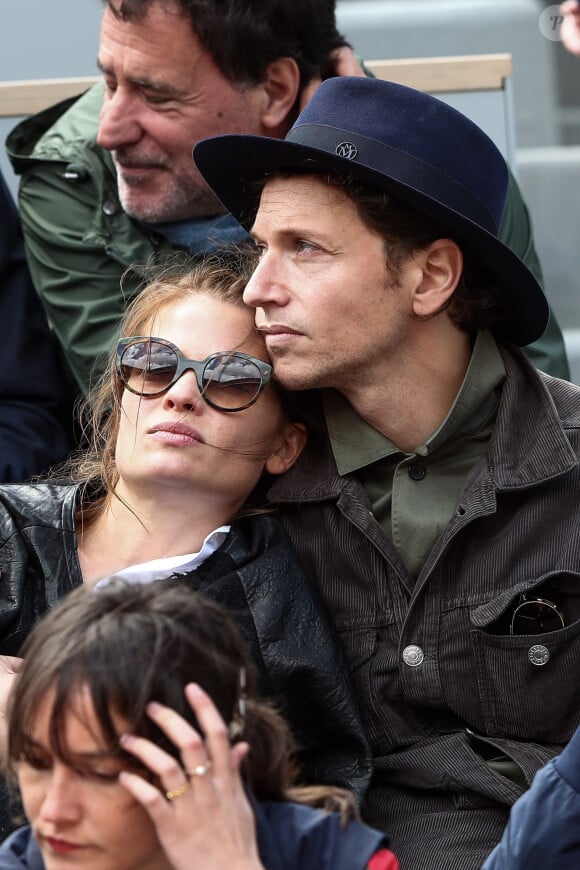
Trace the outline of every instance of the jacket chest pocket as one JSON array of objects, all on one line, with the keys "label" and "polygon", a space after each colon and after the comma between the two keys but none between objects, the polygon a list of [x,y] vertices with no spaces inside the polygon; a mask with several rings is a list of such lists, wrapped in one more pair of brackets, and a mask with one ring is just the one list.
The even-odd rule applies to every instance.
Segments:
[{"label": "jacket chest pocket", "polygon": [[580,574],[554,574],[536,581],[517,594],[479,607],[472,611],[471,619],[478,627],[472,629],[470,635],[483,722],[487,735],[539,742],[562,743],[570,738],[580,720]]}]

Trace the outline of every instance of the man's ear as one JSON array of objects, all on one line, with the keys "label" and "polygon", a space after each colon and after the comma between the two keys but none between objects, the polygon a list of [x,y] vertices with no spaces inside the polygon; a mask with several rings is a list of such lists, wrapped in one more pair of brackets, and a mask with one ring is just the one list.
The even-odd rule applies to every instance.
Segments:
[{"label": "man's ear", "polygon": [[287,423],[281,435],[280,442],[276,450],[265,463],[265,470],[271,474],[276,475],[281,474],[288,470],[297,460],[305,445],[307,440],[307,429],[302,423]]},{"label": "man's ear", "polygon": [[422,279],[414,291],[413,298],[413,312],[416,316],[425,317],[432,316],[443,310],[457,286],[463,272],[463,256],[458,244],[449,239],[437,239],[417,255],[418,259],[417,266],[421,269]]},{"label": "man's ear", "polygon": [[292,111],[295,107],[300,88],[300,74],[298,66],[295,60],[289,57],[283,57],[269,63],[266,69],[264,79],[262,83],[266,98],[261,118],[265,135],[284,137],[294,120]]}]

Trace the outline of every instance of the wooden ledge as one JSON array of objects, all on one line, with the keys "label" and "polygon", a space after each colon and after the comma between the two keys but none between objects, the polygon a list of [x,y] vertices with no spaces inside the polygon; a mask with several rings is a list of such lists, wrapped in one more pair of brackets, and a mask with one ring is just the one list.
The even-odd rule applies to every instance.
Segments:
[{"label": "wooden ledge", "polygon": [[0,116],[24,116],[33,114],[59,101],[80,94],[97,81],[100,77],[91,76],[87,77],[63,78],[17,81],[10,81],[0,82]]},{"label": "wooden ledge", "polygon": [[379,78],[395,82],[430,93],[470,91],[479,90],[501,90],[504,86],[504,80],[512,74],[512,57],[508,53],[464,56],[365,61],[365,65]]}]

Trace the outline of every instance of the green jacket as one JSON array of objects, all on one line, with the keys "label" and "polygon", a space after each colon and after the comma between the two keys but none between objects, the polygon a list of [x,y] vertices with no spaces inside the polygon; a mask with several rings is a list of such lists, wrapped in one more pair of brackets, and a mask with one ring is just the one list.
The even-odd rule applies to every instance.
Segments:
[{"label": "green jacket", "polygon": [[[110,153],[97,145],[96,138],[104,87],[100,82],[80,97],[66,100],[20,123],[9,135],[6,144],[15,172],[21,176],[19,203],[31,273],[79,390],[86,393],[92,370],[112,346],[126,304],[135,294],[143,281],[139,265],[162,261],[172,249],[170,243],[125,214],[118,199],[116,177]],[[516,183],[512,178],[501,230],[501,237],[523,260],[542,284],[541,268],[534,247],[529,216]],[[561,330],[552,315],[546,331],[540,340],[526,350],[537,367],[553,375],[570,378]]]}]

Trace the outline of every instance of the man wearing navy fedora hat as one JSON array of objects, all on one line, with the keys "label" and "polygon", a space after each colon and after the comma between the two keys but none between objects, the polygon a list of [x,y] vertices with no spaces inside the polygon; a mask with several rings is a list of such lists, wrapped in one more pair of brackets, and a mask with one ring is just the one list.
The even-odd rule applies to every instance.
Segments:
[{"label": "man wearing navy fedora hat", "polygon": [[316,578],[343,642],[373,750],[375,775],[363,809],[366,820],[387,830],[404,870],[476,870],[501,834],[510,807],[539,769],[569,739],[580,719],[580,696],[575,687],[580,650],[580,389],[534,370],[518,348],[542,334],[549,313],[543,293],[528,269],[497,237],[509,178],[505,162],[490,139],[467,118],[431,96],[389,82],[338,77],[323,83],[284,140],[226,135],[197,144],[195,163],[223,203],[253,235],[260,256],[243,298],[256,309],[256,326],[264,334],[280,383],[293,390],[317,390],[323,427],[312,429],[308,446],[297,465],[268,492],[305,563]]}]

